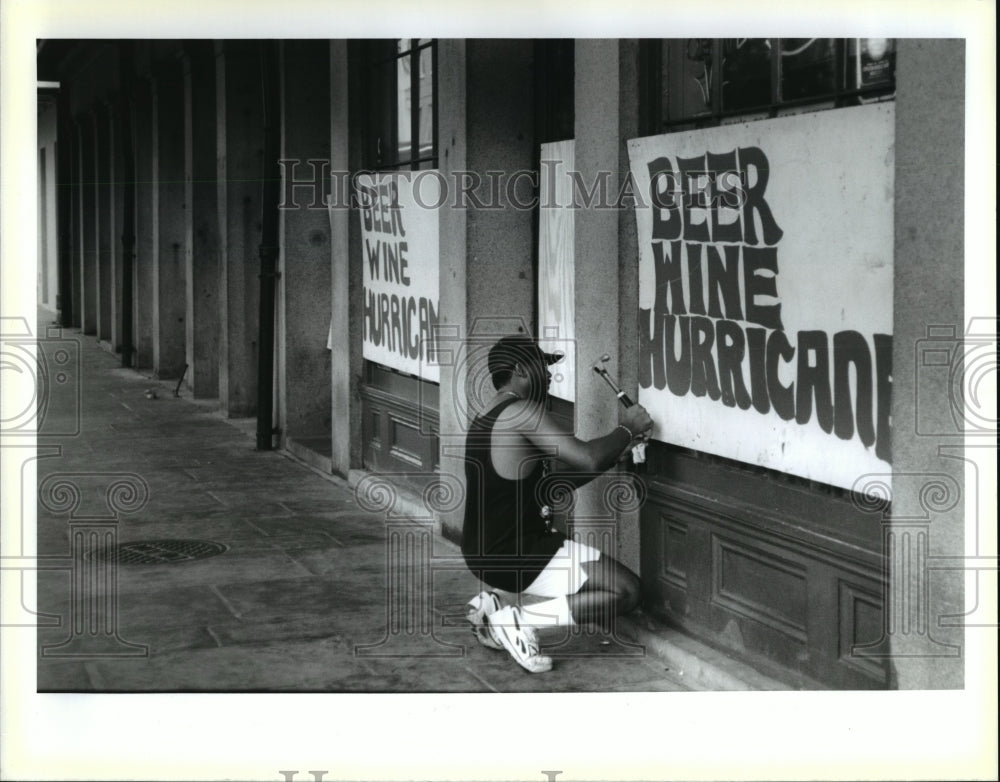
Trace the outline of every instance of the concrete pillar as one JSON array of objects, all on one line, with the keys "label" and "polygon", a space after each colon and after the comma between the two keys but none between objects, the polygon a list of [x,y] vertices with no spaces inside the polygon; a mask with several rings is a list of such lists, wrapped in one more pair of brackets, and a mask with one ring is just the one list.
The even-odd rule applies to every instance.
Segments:
[{"label": "concrete pillar", "polygon": [[154,190],[153,321],[153,363],[155,375],[160,378],[179,378],[185,366],[185,306],[184,241],[185,213],[184,192],[184,120],[182,75],[178,61],[170,59],[159,64],[154,82],[153,110],[154,146],[153,184]]},{"label": "concrete pillar", "polygon": [[[331,353],[331,435],[332,441],[331,470],[346,479],[351,468],[361,464],[361,409],[358,385],[362,364],[361,306],[362,276],[361,262],[351,264],[350,258],[361,258],[360,233],[356,218],[346,207],[330,211],[331,317],[334,334]],[[357,68],[349,74],[347,41],[330,41],[330,154],[332,171],[352,171],[360,168],[360,127],[357,121],[349,122],[350,117],[359,117],[360,86]],[[342,200],[351,196],[346,189],[336,195]]]},{"label": "concrete pillar", "polygon": [[97,200],[95,146],[95,121],[92,113],[88,113],[83,116],[81,123],[81,172],[80,187],[81,209],[81,273],[80,277],[81,291],[81,325],[84,334],[97,334],[98,326],[97,307],[98,283]]},{"label": "concrete pillar", "polygon": [[[974,446],[979,435],[995,450],[996,425],[985,431],[952,418],[952,403],[964,404],[949,376],[950,366],[939,366],[941,354],[962,362],[966,317],[989,313],[963,313],[964,209],[964,41],[956,40],[898,39],[896,72],[894,308],[892,422],[893,499],[886,537],[896,542],[887,557],[889,563],[888,638],[896,684],[900,688],[961,688],[963,684],[964,577],[964,510],[968,506],[962,491],[965,463],[960,457],[966,428],[972,433],[967,442]],[[994,319],[986,336],[996,348]],[[929,347],[939,361],[920,361]]]},{"label": "concrete pillar", "polygon": [[73,256],[76,234],[74,230],[75,196],[73,160],[77,140],[70,113],[68,89],[61,89],[58,99],[57,116],[56,171],[56,212],[58,224],[58,285],[56,306],[60,311],[60,326],[69,327],[73,325]]},{"label": "concrete pillar", "polygon": [[[322,190],[305,187],[289,189],[289,179],[302,179],[322,185],[324,168],[330,156],[331,132],[327,107],[330,100],[330,44],[325,41],[295,41],[282,47],[282,160],[293,161],[285,164],[279,247],[279,313],[278,332],[283,343],[279,350],[279,416],[283,444],[290,438],[306,444],[321,438],[324,451],[331,436],[331,360],[326,345],[331,312],[330,220],[322,201]],[[316,160],[314,178],[309,160]]]},{"label": "concrete pillar", "polygon": [[188,367],[185,382],[196,398],[215,398],[219,392],[219,225],[217,211],[216,162],[216,108],[214,43],[207,41],[194,41],[185,46],[184,73],[185,205],[184,257],[185,261],[185,354]]},{"label": "concrete pillar", "polygon": [[110,341],[111,335],[113,288],[113,271],[112,256],[113,250],[112,191],[111,182],[113,175],[111,159],[112,142],[111,121],[107,104],[102,104],[95,111],[95,149],[96,171],[95,190],[96,194],[97,268],[98,272],[97,289],[97,335],[99,340]]},{"label": "concrete pillar", "polygon": [[[617,360],[619,382],[633,399],[638,399],[639,333],[637,312],[639,292],[638,267],[638,240],[635,211],[630,203],[618,212],[618,281],[619,303],[618,336],[619,352]],[[618,177],[615,192],[619,192],[629,174],[629,163],[626,141],[640,135],[640,115],[639,42],[635,38],[619,41],[619,132],[620,136]],[[619,514],[616,530],[619,558],[638,574],[640,559],[640,509],[630,511],[622,510]]]},{"label": "concrete pillar", "polygon": [[136,236],[133,308],[134,314],[135,368],[153,368],[153,312],[154,198],[153,175],[154,139],[152,86],[148,78],[137,78],[135,85],[135,108],[134,121],[136,172],[135,202],[136,216]]},{"label": "concrete pillar", "polygon": [[70,229],[73,237],[70,247],[71,254],[68,260],[70,270],[67,276],[67,281],[70,286],[70,318],[64,325],[82,329],[82,283],[81,276],[83,265],[82,177],[83,171],[82,157],[83,133],[80,120],[72,119],[70,125],[72,136],[72,142],[70,166],[72,170]]},{"label": "concrete pillar", "polygon": [[230,417],[247,417],[255,414],[257,381],[259,282],[259,248],[261,237],[261,197],[259,179],[262,171],[263,135],[261,68],[259,44],[245,40],[216,43],[217,147],[217,186],[221,273],[219,293],[220,329],[219,399],[221,409]]},{"label": "concrete pillar", "polygon": [[[607,433],[619,421],[619,409],[607,388],[588,370],[594,359],[607,351],[613,355],[612,370],[633,400],[637,393],[637,328],[635,315],[638,297],[637,256],[634,211],[603,208],[599,199],[590,206],[577,203],[574,250],[575,278],[574,324],[577,355],[575,425],[578,437],[589,440]],[[618,193],[629,171],[625,140],[638,134],[637,43],[630,41],[584,39],[575,44],[575,166],[588,189],[605,175],[609,194]],[[623,477],[612,473],[578,490],[574,515],[579,525],[592,518],[597,524],[615,520],[617,512],[604,497],[610,481],[620,481]],[[607,551],[633,569],[639,570],[639,531],[637,511],[617,520],[614,551]]]},{"label": "concrete pillar", "polygon": [[109,122],[109,147],[111,175],[110,179],[111,191],[109,200],[111,253],[111,317],[110,338],[113,351],[117,353],[122,350],[122,336],[123,266],[124,262],[122,240],[124,212],[123,155],[123,141],[121,133],[121,113],[129,108],[119,94],[108,104]]},{"label": "concrete pillar", "polygon": [[45,196],[46,200],[45,212],[46,222],[45,260],[44,289],[45,299],[50,309],[54,312],[58,310],[58,192],[57,188],[58,178],[58,155],[57,142],[54,138],[47,148],[47,159]]},{"label": "concrete pillar", "polygon": [[48,151],[42,140],[41,135],[42,115],[39,111],[38,134],[36,180],[36,222],[37,252],[36,256],[37,300],[38,304],[47,304],[46,275],[46,262],[48,238],[47,233],[47,219],[46,215],[48,182],[47,167],[48,162],[47,157]]},{"label": "concrete pillar", "polygon": [[[606,344],[617,336],[606,327],[620,321],[618,264],[609,261],[619,258],[618,212],[578,204],[575,220],[574,262],[575,279],[574,324],[577,356],[581,371],[576,372],[575,428],[579,438],[588,440],[608,432],[618,422],[618,411],[606,389],[594,382],[593,373],[582,371],[591,356],[598,356],[605,352],[621,355],[622,351],[609,349]],[[620,91],[618,42],[614,40],[578,40],[575,52],[575,167],[588,187],[600,176],[609,175],[609,180],[617,182],[620,169],[619,153],[620,133],[618,112]],[[578,523],[605,516],[608,510],[602,498],[608,479],[600,478],[577,491],[575,514]],[[606,552],[618,557],[618,551]]]},{"label": "concrete pillar", "polygon": [[[438,49],[439,167],[449,183],[458,171],[478,171],[485,183],[474,192],[485,202],[490,198],[486,171],[501,170],[509,176],[533,166],[533,43],[525,40],[441,40]],[[440,211],[440,324],[451,337],[474,345],[482,341],[484,349],[466,354],[483,360],[486,345],[505,332],[534,330],[535,288],[533,264],[533,211],[529,208],[517,208],[503,191],[499,210],[444,208]],[[467,401],[474,390],[469,381],[482,375],[460,362],[442,366],[440,377],[440,461],[442,473],[454,476],[464,485],[464,442],[469,422]],[[462,527],[462,508],[443,514],[442,525],[445,534],[457,539]],[[512,195],[523,204],[530,202],[531,190],[518,190]]]},{"label": "concrete pillar", "polygon": [[37,262],[38,302],[55,315],[57,310],[56,289],[57,278],[56,267],[57,244],[56,221],[56,193],[57,169],[56,148],[58,113],[56,96],[40,93],[38,101],[37,148],[38,157],[37,194],[38,245]]}]

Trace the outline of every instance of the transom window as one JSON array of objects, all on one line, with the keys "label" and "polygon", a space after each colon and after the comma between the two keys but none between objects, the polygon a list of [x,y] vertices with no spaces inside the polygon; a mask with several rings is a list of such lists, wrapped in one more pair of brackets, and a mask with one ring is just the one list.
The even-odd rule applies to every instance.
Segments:
[{"label": "transom window", "polygon": [[895,39],[762,38],[704,39],[691,38],[644,42],[644,97],[647,102],[645,132],[653,133],[719,124],[732,117],[749,115],[776,116],[806,107],[810,109],[837,107],[893,98],[895,86]]},{"label": "transom window", "polygon": [[377,170],[413,170],[433,168],[437,165],[436,63],[437,49],[434,39],[395,39],[364,42],[362,52],[365,111],[363,150],[365,167]]}]

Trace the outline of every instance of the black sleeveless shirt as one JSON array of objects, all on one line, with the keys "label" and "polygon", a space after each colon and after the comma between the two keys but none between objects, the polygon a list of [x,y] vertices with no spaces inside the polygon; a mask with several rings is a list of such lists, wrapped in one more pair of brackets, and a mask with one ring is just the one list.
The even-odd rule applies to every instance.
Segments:
[{"label": "black sleeveless shirt", "polygon": [[557,531],[550,531],[541,514],[544,497],[542,491],[544,455],[539,451],[532,471],[525,479],[514,480],[501,477],[494,468],[491,453],[491,440],[493,428],[500,413],[517,399],[511,397],[473,421],[467,437],[466,450],[466,499],[463,532],[462,551],[468,566],[488,585],[510,592],[520,592],[533,582],[565,540],[565,536]]}]

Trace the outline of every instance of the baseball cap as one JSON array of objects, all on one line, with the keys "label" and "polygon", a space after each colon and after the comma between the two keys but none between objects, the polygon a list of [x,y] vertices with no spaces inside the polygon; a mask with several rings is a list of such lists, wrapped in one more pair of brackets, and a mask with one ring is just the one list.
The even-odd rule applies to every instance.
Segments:
[{"label": "baseball cap", "polygon": [[488,356],[488,367],[491,375],[503,371],[509,371],[513,369],[515,363],[519,362],[523,364],[540,361],[547,365],[558,362],[564,357],[562,353],[549,353],[542,351],[535,339],[525,334],[515,334],[503,337],[496,342],[490,350]]}]

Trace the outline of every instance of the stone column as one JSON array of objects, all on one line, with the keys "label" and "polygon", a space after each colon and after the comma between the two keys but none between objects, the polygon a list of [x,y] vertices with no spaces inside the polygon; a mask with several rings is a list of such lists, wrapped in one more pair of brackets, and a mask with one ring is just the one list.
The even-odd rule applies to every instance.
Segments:
[{"label": "stone column", "polygon": [[216,108],[214,43],[207,41],[192,41],[185,46],[184,70],[185,208],[184,217],[185,303],[185,359],[188,366],[185,382],[196,398],[214,398],[219,394],[219,224],[217,210],[216,159]]},{"label": "stone column", "polygon": [[93,113],[88,113],[83,116],[81,123],[81,173],[80,188],[81,210],[81,322],[83,333],[96,335],[98,331],[98,266],[97,262],[98,246],[97,236],[98,196],[96,183],[97,171],[95,152],[96,121]]},{"label": "stone column", "polygon": [[124,214],[123,153],[123,140],[121,134],[121,112],[128,108],[120,95],[115,95],[107,104],[109,134],[108,139],[110,171],[110,192],[108,202],[110,229],[110,283],[111,289],[109,338],[114,352],[120,352],[122,348],[122,336],[123,266],[124,262],[122,240]]},{"label": "stone column", "polygon": [[[331,470],[346,479],[351,468],[360,464],[361,421],[358,382],[362,364],[360,299],[362,280],[361,262],[351,265],[351,257],[360,258],[361,248],[357,220],[343,204],[351,195],[345,179],[333,183],[339,189],[333,193],[341,205],[330,212],[331,319],[335,337],[331,352],[331,433],[332,443]],[[360,98],[357,69],[349,86],[348,47],[347,41],[330,41],[329,82],[331,171],[350,171],[360,167],[359,147],[360,131],[355,112]]]},{"label": "stone column", "polygon": [[[964,571],[947,567],[964,557],[964,463],[948,454],[948,445],[962,445],[967,430],[973,440],[979,434],[996,441],[996,424],[986,430],[953,414],[953,403],[962,408],[960,383],[952,384],[951,367],[964,361],[966,340],[966,317],[987,313],[963,313],[964,209],[964,41],[957,40],[898,39],[896,64],[895,211],[892,436],[893,493],[886,540],[889,583],[887,632],[896,686],[903,688],[962,688],[964,680],[964,655],[958,653],[965,642],[963,622],[953,620],[964,613]],[[992,364],[995,368],[995,314],[991,326]],[[945,495],[934,487],[952,487]],[[951,361],[940,365],[945,354]]]},{"label": "stone column", "polygon": [[[470,404],[483,390],[472,387],[472,380],[484,380],[483,366],[488,346],[502,334],[534,330],[535,300],[532,193],[525,179],[510,189],[502,186],[497,209],[456,208],[455,178],[463,171],[477,171],[483,183],[472,191],[484,204],[497,197],[491,193],[487,171],[503,171],[505,182],[514,180],[517,171],[530,171],[533,164],[533,43],[522,40],[441,40],[438,52],[439,167],[450,187],[447,205],[440,210],[440,322],[444,339],[440,383],[440,461],[442,474],[454,476],[464,485],[464,441],[474,404]],[[455,539],[461,534],[462,506],[441,514],[444,533]]]},{"label": "stone column", "polygon": [[81,277],[83,268],[83,197],[82,188],[83,166],[83,133],[81,121],[77,118],[71,120],[72,138],[72,158],[70,162],[72,170],[71,205],[71,229],[73,237],[71,247],[71,256],[68,262],[71,270],[67,277],[71,289],[69,294],[71,303],[69,321],[65,325],[82,329],[82,281]]},{"label": "stone column", "polygon": [[[636,44],[617,40],[579,40],[575,49],[575,167],[588,191],[603,180],[606,197],[598,197],[588,206],[577,193],[574,248],[575,280],[574,323],[577,355],[575,421],[577,437],[587,440],[606,434],[619,421],[619,406],[611,392],[589,368],[606,351],[613,356],[608,368],[632,399],[636,399],[636,339],[635,310],[637,295],[634,214],[609,207],[629,171],[624,141],[637,133],[637,112]],[[616,523],[614,550],[608,552],[636,571],[639,567],[638,516],[629,492],[629,479],[611,473],[579,489],[573,516],[577,525]]]},{"label": "stone column", "polygon": [[57,106],[57,130],[55,192],[58,240],[57,244],[58,264],[57,299],[54,304],[60,311],[60,326],[69,327],[73,324],[74,309],[73,294],[73,255],[76,238],[73,228],[74,201],[75,197],[73,160],[77,140],[71,117],[68,90],[60,90]]},{"label": "stone column", "polygon": [[135,86],[135,136],[136,184],[135,188],[136,230],[134,289],[133,303],[135,330],[135,368],[153,368],[153,311],[154,202],[153,171],[154,149],[153,105],[152,86],[148,78],[137,78]]},{"label": "stone column", "polygon": [[[330,103],[330,44],[325,41],[294,41],[282,47],[282,157],[284,161],[281,212],[279,271],[279,320],[277,330],[281,344],[279,351],[279,415],[283,443],[321,439],[326,443],[331,437],[331,352],[326,349],[331,310],[330,218],[322,199],[331,150]],[[305,186],[294,186],[294,180],[304,180]]]},{"label": "stone column", "polygon": [[153,366],[158,378],[179,378],[184,369],[185,321],[184,229],[185,221],[184,182],[184,121],[182,76],[179,63],[170,58],[158,64],[154,82],[153,109],[154,149],[153,181],[154,197],[153,288]]},{"label": "stone column", "polygon": [[219,221],[220,265],[219,309],[221,318],[219,352],[219,396],[221,409],[230,417],[248,417],[256,412],[256,383],[260,262],[258,254],[261,237],[261,196],[259,180],[262,168],[263,134],[261,71],[259,44],[247,41],[227,41],[216,43],[217,212]]},{"label": "stone column", "polygon": [[110,107],[103,103],[95,112],[96,133],[95,138],[95,157],[97,164],[96,175],[97,211],[96,227],[97,233],[98,267],[97,304],[98,308],[97,339],[110,342],[112,333],[114,288],[113,283],[113,254],[115,249],[113,211],[113,189],[111,185],[113,175],[112,152],[113,137]]}]

